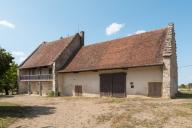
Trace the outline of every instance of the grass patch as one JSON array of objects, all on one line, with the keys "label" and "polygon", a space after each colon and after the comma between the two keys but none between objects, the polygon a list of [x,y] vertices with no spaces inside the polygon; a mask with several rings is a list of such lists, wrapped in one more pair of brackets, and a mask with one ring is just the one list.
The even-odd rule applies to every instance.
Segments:
[{"label": "grass patch", "polygon": [[55,108],[53,107],[37,106],[20,106],[16,104],[4,102],[0,102],[0,128],[6,128],[15,121],[19,118],[32,118],[37,117],[41,115],[46,115],[53,114],[55,112]]},{"label": "grass patch", "polygon": [[102,114],[98,116],[97,116],[96,120],[98,124],[103,123],[110,121],[113,117],[113,114],[111,113],[104,113],[106,114]]},{"label": "grass patch", "polygon": [[183,107],[192,109],[192,103],[183,103],[182,105]]},{"label": "grass patch", "polygon": [[18,106],[18,105],[10,103],[4,102],[0,102],[0,109],[1,107],[0,114],[0,128],[6,128],[17,119],[14,117],[10,117],[8,112],[6,116],[5,112],[6,114],[6,111],[12,111],[11,107],[13,107]]},{"label": "grass patch", "polygon": [[192,91],[185,91],[187,90],[183,91],[182,90],[180,91],[176,94],[176,98],[192,98]]}]

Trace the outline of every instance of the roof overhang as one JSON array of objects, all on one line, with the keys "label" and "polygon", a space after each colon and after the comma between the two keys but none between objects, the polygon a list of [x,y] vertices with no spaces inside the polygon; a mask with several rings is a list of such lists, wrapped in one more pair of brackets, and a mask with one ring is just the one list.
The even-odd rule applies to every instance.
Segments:
[{"label": "roof overhang", "polygon": [[41,65],[35,66],[23,67],[19,67],[19,69],[28,69],[37,68],[50,67],[53,65],[51,64],[47,64],[49,65]]},{"label": "roof overhang", "polygon": [[76,73],[83,72],[94,71],[95,72],[105,70],[118,70],[116,69],[128,70],[129,68],[133,68],[146,67],[161,66],[165,65],[162,63],[158,63],[160,64],[154,64],[140,65],[131,66],[123,67],[108,68],[93,69],[89,69],[75,70],[66,71],[64,70],[56,71],[59,73]]}]

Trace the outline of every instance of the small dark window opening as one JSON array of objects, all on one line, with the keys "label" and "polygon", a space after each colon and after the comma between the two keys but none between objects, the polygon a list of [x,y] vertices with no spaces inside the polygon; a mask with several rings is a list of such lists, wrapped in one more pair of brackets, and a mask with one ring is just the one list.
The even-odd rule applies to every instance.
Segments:
[{"label": "small dark window opening", "polygon": [[82,85],[75,85],[75,96],[82,96]]},{"label": "small dark window opening", "polygon": [[134,88],[134,83],[132,82],[130,82],[131,88]]},{"label": "small dark window opening", "polygon": [[49,68],[49,74],[52,74],[52,68]]}]

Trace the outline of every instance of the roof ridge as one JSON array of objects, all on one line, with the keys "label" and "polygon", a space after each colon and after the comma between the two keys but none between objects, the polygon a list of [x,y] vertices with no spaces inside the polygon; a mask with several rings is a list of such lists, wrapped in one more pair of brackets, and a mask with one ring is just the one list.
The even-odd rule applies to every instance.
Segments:
[{"label": "roof ridge", "polygon": [[91,44],[89,44],[83,47],[86,47],[98,45],[101,45],[106,43],[110,43],[112,41],[120,40],[126,38],[130,38],[136,36],[140,36],[144,34],[153,32],[167,29],[167,27],[159,29],[158,29],[147,31],[142,33],[136,34],[131,35],[118,38],[104,41]]},{"label": "roof ridge", "polygon": [[[79,33],[77,33],[73,35],[68,37],[52,41],[48,43],[43,42],[29,55],[25,61],[23,61],[19,67],[22,68],[27,68],[29,67],[25,67],[25,63],[27,63],[30,58],[33,57],[34,53],[35,55],[37,51],[40,51],[38,50],[42,48],[46,49],[51,47],[55,47],[60,46],[59,50],[55,50],[54,54],[48,62],[46,62],[48,66],[49,65],[50,65],[54,63],[54,62],[60,55],[65,49],[73,40],[78,34]],[[38,55],[38,54],[34,57],[41,57],[39,56]],[[37,65],[40,66],[42,65]]]},{"label": "roof ridge", "polygon": [[65,39],[74,38],[74,36],[77,34],[69,36],[68,37],[64,37],[64,38],[51,41],[46,42],[45,40],[45,45],[50,45],[56,43],[58,43],[58,41],[65,40]]},{"label": "roof ridge", "polygon": [[80,50],[72,60],[67,66],[60,70],[60,72],[76,72],[85,70],[88,71],[96,70],[109,69],[114,69],[116,68],[121,69],[133,67],[138,66],[144,66],[161,65],[163,64],[162,51],[160,48],[163,44],[166,36],[167,28],[160,28],[162,29],[158,29],[150,31],[140,34],[129,36],[99,43],[89,45],[82,48]]}]

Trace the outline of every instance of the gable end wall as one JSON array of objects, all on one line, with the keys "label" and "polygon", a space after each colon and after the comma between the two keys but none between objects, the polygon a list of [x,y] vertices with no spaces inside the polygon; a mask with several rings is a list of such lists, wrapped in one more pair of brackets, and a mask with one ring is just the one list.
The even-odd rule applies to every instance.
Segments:
[{"label": "gable end wall", "polygon": [[169,24],[168,27],[167,37],[166,38],[164,47],[163,58],[164,65],[163,70],[163,95],[161,95],[165,98],[173,98],[177,92],[178,88],[178,80],[177,63],[176,46],[175,35],[174,28],[174,24]]},{"label": "gable end wall", "polygon": [[76,35],[72,41],[67,47],[56,60],[53,64],[53,86],[52,90],[55,92],[57,92],[58,88],[58,75],[57,71],[66,66],[77,53],[80,49],[82,47],[81,38],[79,35]]}]

